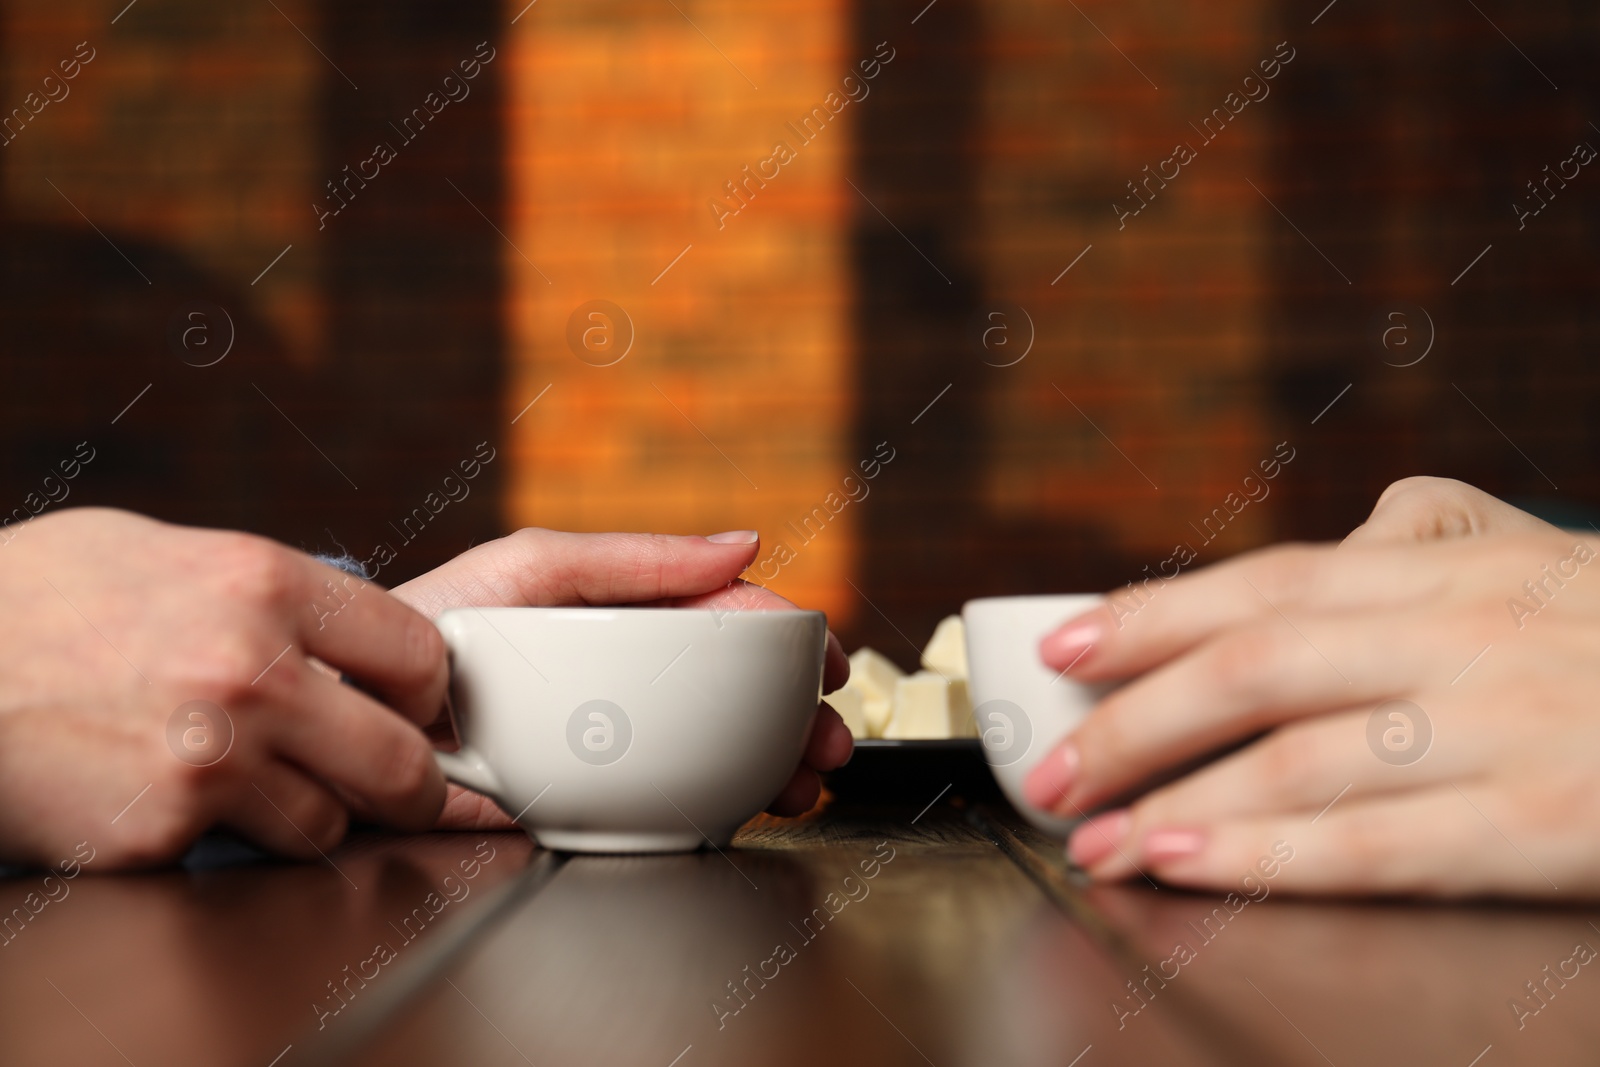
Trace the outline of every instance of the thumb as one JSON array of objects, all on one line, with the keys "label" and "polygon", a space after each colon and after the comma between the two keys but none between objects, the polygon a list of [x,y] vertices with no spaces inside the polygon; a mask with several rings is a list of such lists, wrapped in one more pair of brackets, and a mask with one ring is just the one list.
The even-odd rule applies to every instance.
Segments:
[{"label": "thumb", "polygon": [[529,527],[473,548],[395,592],[429,615],[459,603],[505,606],[549,606],[630,604],[670,597],[695,596],[726,586],[755,560],[760,542],[755,531],[738,531],[706,537],[631,533],[571,533]]}]

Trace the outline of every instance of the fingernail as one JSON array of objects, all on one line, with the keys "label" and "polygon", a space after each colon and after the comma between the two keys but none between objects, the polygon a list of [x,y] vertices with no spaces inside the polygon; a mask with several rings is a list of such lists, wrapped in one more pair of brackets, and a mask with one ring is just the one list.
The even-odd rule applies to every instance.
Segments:
[{"label": "fingernail", "polygon": [[1131,825],[1131,814],[1126,808],[1099,815],[1079,826],[1070,837],[1067,850],[1068,859],[1076,865],[1086,868],[1093,866],[1117,849],[1127,835]]},{"label": "fingernail", "polygon": [[1079,755],[1075,746],[1069,742],[1045,758],[1029,773],[1024,783],[1024,796],[1030,805],[1042,811],[1054,811],[1065,799],[1068,791],[1076,778],[1079,764]]},{"label": "fingernail", "polygon": [[735,544],[746,545],[755,543],[758,539],[758,532],[753,530],[741,530],[724,532],[710,535],[705,538],[708,542],[719,544]]},{"label": "fingernail", "polygon": [[1204,833],[1196,830],[1164,829],[1150,832],[1144,839],[1142,854],[1148,860],[1167,860],[1183,858],[1197,854],[1202,851],[1205,841]]},{"label": "fingernail", "polygon": [[1042,639],[1039,648],[1040,657],[1048,664],[1058,669],[1067,669],[1076,665],[1101,638],[1102,634],[1101,624],[1093,619],[1070,622]]}]

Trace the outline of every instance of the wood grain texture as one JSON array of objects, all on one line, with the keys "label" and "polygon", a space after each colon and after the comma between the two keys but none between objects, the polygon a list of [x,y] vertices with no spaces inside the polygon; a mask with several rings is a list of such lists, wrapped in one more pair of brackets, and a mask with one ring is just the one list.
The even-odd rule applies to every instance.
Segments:
[{"label": "wood grain texture", "polygon": [[[0,1064],[207,1064],[289,1067],[329,1064],[596,1065],[843,1064],[1029,1067],[1050,1065],[1361,1064],[1589,1064],[1600,1034],[1600,979],[1572,960],[1576,945],[1600,946],[1600,918],[1592,909],[1314,902],[1242,885],[1235,901],[1144,885],[1090,886],[1067,866],[1058,847],[1008,810],[945,798],[927,808],[832,805],[796,820],[756,819],[726,851],[650,857],[550,855],[517,834],[354,838],[323,864],[254,864],[213,871],[74,878],[66,895],[19,921],[42,875],[0,881],[0,909],[14,918],[0,949]],[[488,846],[494,856],[467,882],[461,868]],[[388,945],[394,958],[372,966],[376,945]]]},{"label": "wood grain texture", "polygon": [[729,852],[660,857],[573,857],[545,890],[445,974],[435,990],[358,1062],[374,1064],[671,1064],[681,1054],[681,1064],[1066,1064],[1092,1046],[1118,1042],[1126,1062],[1194,1063],[1175,1029],[1161,1022],[1121,1036],[1106,1003],[1122,979],[1103,954],[960,810],[940,804],[912,823],[916,810],[839,808],[804,820],[760,820],[742,832]]},{"label": "wood grain texture", "polygon": [[[10,1067],[33,1064],[264,1066],[292,1043],[297,1047],[278,1066],[296,1063],[310,1038],[334,1032],[437,939],[449,940],[457,923],[472,923],[478,906],[519,875],[535,852],[525,835],[500,833],[357,837],[321,864],[263,862],[199,872],[176,870],[117,876],[95,875],[92,864],[61,888],[47,888],[42,873],[0,881],[0,918],[11,916],[10,936],[0,944],[0,1062]],[[20,927],[13,911],[53,890],[56,898]],[[387,946],[394,959],[371,965],[377,946]]]}]

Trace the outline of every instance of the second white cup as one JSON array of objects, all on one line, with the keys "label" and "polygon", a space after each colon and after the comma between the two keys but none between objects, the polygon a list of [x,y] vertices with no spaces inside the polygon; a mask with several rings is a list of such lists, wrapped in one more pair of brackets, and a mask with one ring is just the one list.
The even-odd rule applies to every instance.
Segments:
[{"label": "second white cup", "polygon": [[1067,620],[1097,605],[1103,599],[1098,593],[984,598],[967,602],[962,609],[970,670],[969,689],[987,763],[1008,799],[1033,825],[1054,836],[1063,837],[1078,820],[1057,818],[1031,807],[1024,798],[1023,783],[1031,769],[1084,719],[1109,686],[1081,684],[1044,665],[1039,656],[1040,639]]}]

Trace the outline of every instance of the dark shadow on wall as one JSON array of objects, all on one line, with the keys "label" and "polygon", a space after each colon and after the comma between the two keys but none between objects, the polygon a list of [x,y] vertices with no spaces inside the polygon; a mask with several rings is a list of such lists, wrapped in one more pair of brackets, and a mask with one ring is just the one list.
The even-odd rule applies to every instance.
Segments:
[{"label": "dark shadow on wall", "polygon": [[978,17],[973,3],[957,0],[941,5],[940,15],[907,34],[900,6],[868,0],[857,7],[853,54],[867,56],[887,40],[895,50],[893,77],[874,88],[873,107],[862,109],[857,126],[853,252],[857,291],[855,310],[858,418],[852,455],[872,456],[885,441],[895,457],[875,487],[875,506],[863,509],[859,582],[866,601],[847,643],[872,645],[902,660],[915,659],[906,641],[923,642],[939,617],[949,613],[951,585],[963,579],[979,472],[972,443],[980,432],[976,363],[962,349],[962,325],[977,302],[978,280],[959,233],[974,202],[974,161],[966,148],[975,122],[979,60],[974,37]]},{"label": "dark shadow on wall", "polygon": [[[505,371],[503,240],[493,226],[504,228],[504,92],[507,58],[495,48],[507,25],[503,6],[486,0],[327,1],[323,15],[332,59],[361,87],[355,92],[341,78],[324,80],[322,153],[328,179],[341,179],[385,142],[397,155],[326,224],[331,361],[339,395],[350,398],[347,409],[326,411],[325,423],[363,474],[361,494],[347,497],[338,517],[359,556],[381,541],[397,548],[396,578],[412,575],[500,532],[507,459],[500,451],[510,416],[501,402]],[[429,512],[427,499],[482,443],[498,455],[470,485],[470,495],[439,510],[413,544],[403,540]],[[430,92],[435,106],[452,92],[458,95],[427,120]],[[476,78],[461,79],[461,63],[478,63]],[[445,87],[447,75],[467,90]]]},{"label": "dark shadow on wall", "polygon": [[894,461],[873,484],[873,503],[862,509],[861,552],[854,579],[867,600],[842,636],[848,648],[869,644],[909,667],[937,622],[974,596],[1104,589],[1135,575],[1138,566],[1094,525],[995,519],[981,506],[986,457],[985,395],[997,379],[974,340],[985,293],[972,230],[979,213],[978,178],[986,52],[981,9],[969,0],[941,0],[935,16],[907,25],[915,9],[879,0],[866,0],[856,8],[852,55],[869,56],[885,40],[897,51],[891,73],[873,88],[872,104],[858,115],[853,180],[871,204],[854,192],[854,323],[858,404],[852,456],[871,457],[882,441],[896,450]]},{"label": "dark shadow on wall", "polygon": [[[97,233],[0,219],[0,321],[3,325],[3,418],[0,440],[5,462],[0,488],[5,517],[20,520],[43,509],[87,504],[132,509],[174,522],[249,529],[285,536],[315,531],[331,486],[295,474],[286,458],[308,448],[264,398],[288,405],[314,385],[289,371],[270,329],[252,315],[248,302],[172,250],[117,234],[119,252]],[[195,366],[229,344],[232,349],[214,366]],[[208,309],[221,307],[232,317],[232,326]]]},{"label": "dark shadow on wall", "polygon": [[[500,387],[504,373],[502,240],[461,194],[494,219],[503,203],[502,67],[490,62],[471,83],[471,94],[437,118],[320,234],[330,338],[313,374],[297,372],[246,288],[219,279],[167,244],[116,232],[42,225],[0,216],[0,513],[90,504],[131,509],[170,521],[253,530],[310,550],[346,549],[363,558],[384,542],[397,550],[379,580],[396,583],[501,532],[500,495],[505,481]],[[321,169],[330,178],[372,154],[374,139],[399,139],[387,130],[498,32],[499,5],[475,3],[327,3],[329,56],[362,86],[357,93],[330,69],[321,102]],[[461,492],[444,481],[488,450],[496,455]],[[193,324],[209,330],[210,350],[178,339]],[[232,331],[212,313],[197,321],[183,316],[202,304],[224,309]],[[231,331],[234,342],[225,359],[202,364]],[[60,465],[93,453],[68,482]]]},{"label": "dark shadow on wall", "polygon": [[[1271,255],[1270,390],[1280,434],[1300,447],[1292,478],[1283,479],[1280,515],[1286,537],[1321,540],[1341,536],[1362,520],[1389,481],[1416,473],[1449,476],[1565,514],[1588,513],[1600,499],[1599,304],[1600,162],[1585,165],[1571,181],[1550,183],[1546,207],[1520,223],[1514,205],[1540,207],[1527,182],[1542,182],[1582,142],[1600,150],[1600,102],[1592,53],[1600,36],[1600,14],[1591,5],[1561,4],[1491,12],[1514,46],[1470,6],[1431,2],[1335,9],[1302,39],[1292,78],[1282,79],[1272,148],[1276,171],[1269,193],[1350,283],[1285,225],[1274,234]],[[1348,385],[1348,393],[1311,425]]]}]

